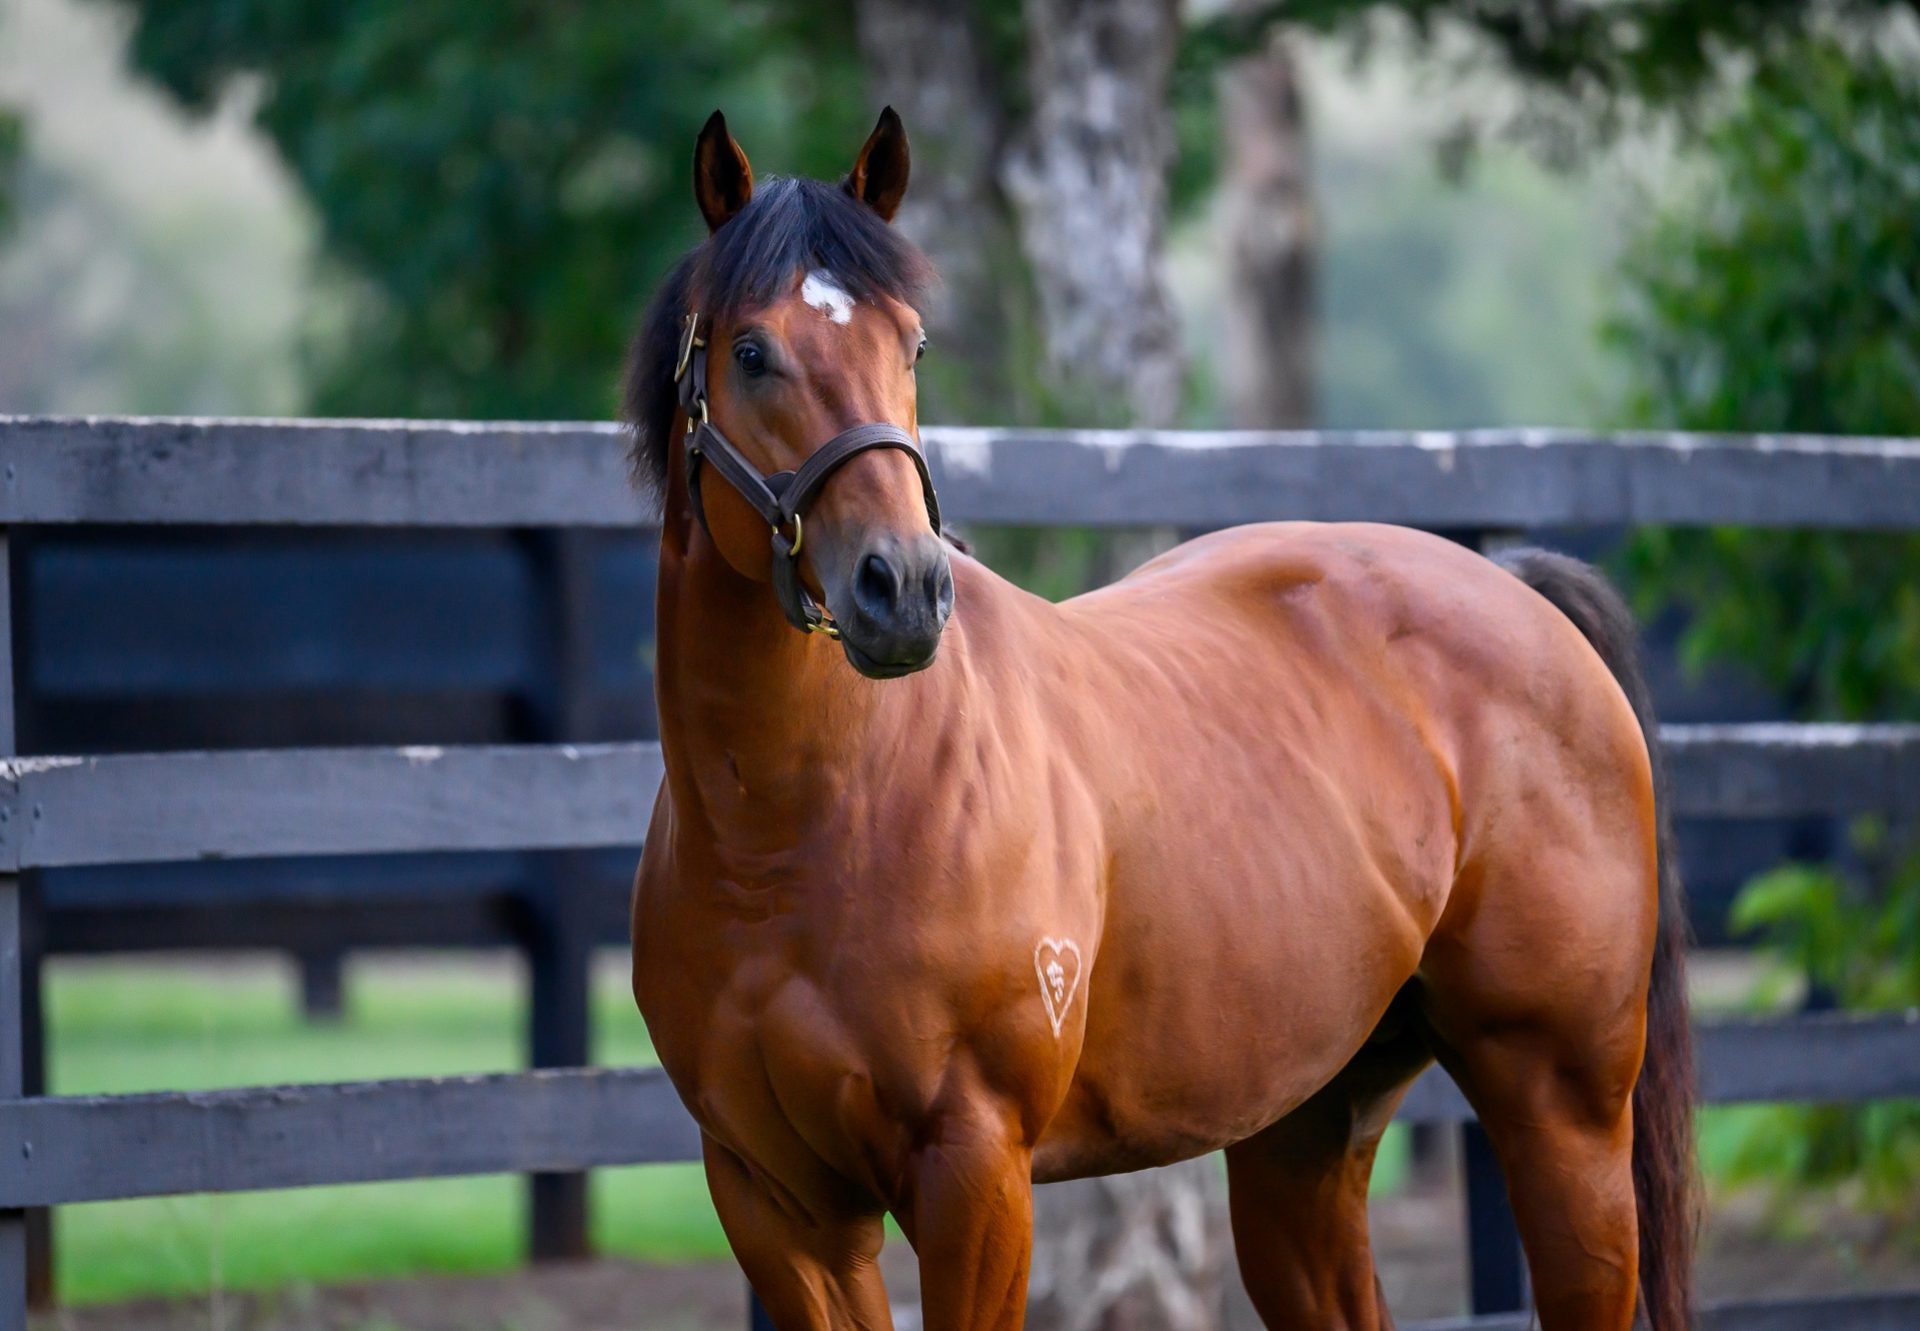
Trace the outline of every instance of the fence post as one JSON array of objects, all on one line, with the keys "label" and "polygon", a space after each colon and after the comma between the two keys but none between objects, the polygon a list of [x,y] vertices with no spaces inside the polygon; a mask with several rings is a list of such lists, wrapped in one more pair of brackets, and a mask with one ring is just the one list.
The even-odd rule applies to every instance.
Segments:
[{"label": "fence post", "polygon": [[[583,1066],[591,1062],[591,922],[584,895],[591,885],[592,856],[577,851],[540,856],[528,897],[529,1063],[534,1068]],[[531,532],[528,547],[536,574],[535,656],[542,668],[532,692],[529,731],[548,743],[591,739],[595,726],[592,680],[593,609],[591,601],[595,545],[587,533],[572,531]],[[532,1260],[569,1260],[591,1256],[589,1177],[584,1173],[540,1173],[529,1177],[528,1245]]]},{"label": "fence post", "polygon": [[1476,1316],[1525,1310],[1532,1303],[1519,1235],[1501,1171],[1488,1136],[1477,1120],[1464,1125],[1462,1144],[1465,1177],[1471,1312]]},{"label": "fence post", "polygon": [[[17,877],[21,1046],[21,1095],[38,1096],[46,1094],[45,1056],[45,1024],[42,989],[46,926],[39,871],[24,871]],[[28,1304],[34,1310],[50,1309],[54,1302],[52,1224],[52,1208],[37,1207],[26,1210]]]},{"label": "fence post", "polygon": [[[541,859],[551,867],[534,886],[529,922],[528,955],[530,981],[529,1064],[535,1068],[584,1066],[591,1062],[590,986],[592,949],[579,901],[583,856],[562,854]],[[579,1259],[591,1255],[588,1175],[581,1172],[532,1174],[529,1178],[529,1256],[536,1261]]]},{"label": "fence post", "polygon": [[[0,873],[0,1098],[18,1098],[25,1092],[24,1043],[25,1015],[22,984],[21,885],[18,873]],[[19,1208],[0,1208],[0,1331],[26,1331],[29,1290],[28,1234],[27,1211]],[[13,578],[11,542],[5,529],[0,527],[0,757],[15,756],[15,729],[11,589]],[[6,828],[6,839],[18,844],[19,829]],[[0,1143],[6,1149],[25,1149],[24,1144]]]},{"label": "fence post", "polygon": [[337,1024],[342,1020],[345,1010],[345,950],[338,947],[295,950],[294,959],[298,973],[302,1016],[310,1024]]},{"label": "fence post", "polygon": [[[33,704],[37,687],[33,672],[35,611],[32,599],[32,548],[22,533],[11,536],[0,576],[0,592],[7,600],[8,668],[1,683],[8,690],[11,722],[6,731],[5,755],[42,751]],[[38,1096],[46,1094],[46,1038],[42,990],[46,924],[39,871],[22,871],[18,880],[21,1053],[21,1095]],[[37,1310],[53,1306],[52,1211],[41,1206],[26,1210],[29,1308]]]}]

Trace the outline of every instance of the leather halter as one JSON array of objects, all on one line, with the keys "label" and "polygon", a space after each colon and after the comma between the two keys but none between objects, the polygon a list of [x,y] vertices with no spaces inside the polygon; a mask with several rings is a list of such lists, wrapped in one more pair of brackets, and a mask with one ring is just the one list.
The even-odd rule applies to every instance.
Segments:
[{"label": "leather halter", "polygon": [[699,314],[686,315],[674,376],[687,425],[685,437],[687,483],[695,515],[710,536],[701,490],[702,461],[708,462],[772,527],[772,584],[783,615],[798,630],[840,638],[838,626],[816,603],[799,580],[799,556],[804,538],[803,514],[834,472],[860,453],[882,448],[902,451],[913,461],[921,481],[926,508],[936,537],[941,531],[938,501],[925,458],[912,434],[889,422],[858,424],[832,437],[806,458],[798,469],[764,476],[710,420],[707,395],[707,340],[698,335]]}]

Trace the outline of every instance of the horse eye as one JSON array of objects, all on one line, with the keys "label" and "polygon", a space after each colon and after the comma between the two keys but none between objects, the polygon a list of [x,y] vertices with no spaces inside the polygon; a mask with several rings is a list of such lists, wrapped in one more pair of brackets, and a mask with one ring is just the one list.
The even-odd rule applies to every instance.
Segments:
[{"label": "horse eye", "polygon": [[737,345],[734,349],[734,358],[744,373],[750,377],[758,377],[764,374],[767,368],[766,360],[763,350],[755,343],[747,342]]},{"label": "horse eye", "polygon": [[928,343],[927,338],[923,335],[920,340],[917,347],[915,357],[915,364],[925,357],[928,347]]}]

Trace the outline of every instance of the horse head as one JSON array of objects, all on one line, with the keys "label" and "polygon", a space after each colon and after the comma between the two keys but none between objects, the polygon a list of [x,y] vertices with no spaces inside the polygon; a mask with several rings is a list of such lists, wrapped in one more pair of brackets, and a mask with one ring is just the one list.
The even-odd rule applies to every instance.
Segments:
[{"label": "horse head", "polygon": [[[695,195],[710,234],[669,279],[649,318],[634,365],[633,408],[643,455],[664,485],[683,488],[693,517],[726,563],[742,576],[770,583],[782,611],[796,628],[838,638],[848,662],[869,678],[893,678],[931,665],[954,603],[953,580],[930,476],[918,445],[915,367],[927,345],[913,300],[931,276],[925,258],[889,226],[906,190],[909,157],[905,130],[890,108],[882,116],[841,184],[777,177],[757,188],[748,160],[717,111],[699,135],[694,156]],[[672,320],[670,413],[662,413],[664,326]],[[663,414],[672,415],[668,439],[652,438]]]}]

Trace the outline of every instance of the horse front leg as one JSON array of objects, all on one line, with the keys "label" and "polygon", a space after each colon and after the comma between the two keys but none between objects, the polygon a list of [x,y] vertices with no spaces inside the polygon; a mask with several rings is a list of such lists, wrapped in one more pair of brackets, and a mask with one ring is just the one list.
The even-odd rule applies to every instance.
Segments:
[{"label": "horse front leg", "polygon": [[877,1260],[885,1237],[880,1215],[846,1215],[778,1193],[738,1156],[709,1138],[703,1138],[704,1158],[711,1196],[733,1252],[778,1331],[893,1331],[891,1312]]},{"label": "horse front leg", "polygon": [[941,1116],[926,1142],[913,1156],[909,1202],[897,1215],[916,1252],[920,1268],[924,1331],[1019,1331],[1024,1321],[1032,1242],[1031,1147],[1019,1138],[1018,1116],[1006,1107],[979,1103]]}]

